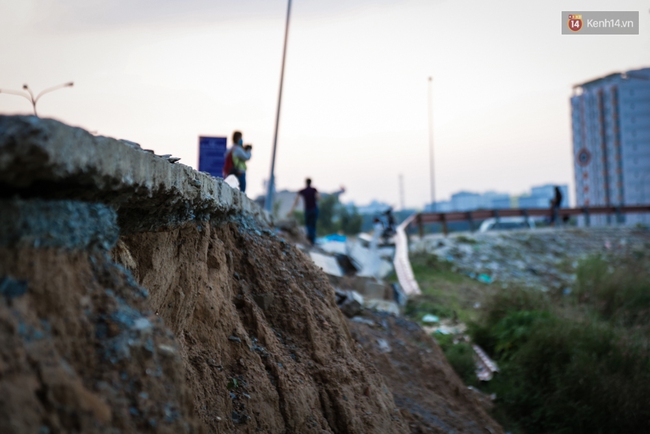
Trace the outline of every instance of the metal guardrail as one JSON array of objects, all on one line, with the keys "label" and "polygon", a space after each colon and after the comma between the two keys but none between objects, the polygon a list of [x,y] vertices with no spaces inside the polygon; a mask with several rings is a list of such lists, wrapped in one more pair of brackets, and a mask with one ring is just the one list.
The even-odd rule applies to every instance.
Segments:
[{"label": "metal guardrail", "polygon": [[556,222],[559,218],[583,215],[587,226],[590,226],[590,215],[616,215],[616,221],[620,221],[620,217],[624,214],[635,213],[650,213],[650,205],[630,205],[628,206],[600,206],[575,208],[543,209],[505,209],[479,210],[463,212],[433,213],[419,213],[415,215],[413,219],[409,221],[409,225],[417,225],[421,236],[424,234],[423,225],[429,223],[442,223],[444,235],[448,234],[448,230],[447,223],[455,221],[469,221],[471,230],[473,230],[474,221],[495,218],[521,216],[526,218],[533,217],[555,217]]},{"label": "metal guardrail", "polygon": [[420,288],[414,276],[408,255],[408,241],[406,233],[406,229],[416,217],[415,213],[401,223],[396,229],[395,242],[395,254],[393,263],[398,280],[404,292],[408,295],[414,295],[421,294]]}]

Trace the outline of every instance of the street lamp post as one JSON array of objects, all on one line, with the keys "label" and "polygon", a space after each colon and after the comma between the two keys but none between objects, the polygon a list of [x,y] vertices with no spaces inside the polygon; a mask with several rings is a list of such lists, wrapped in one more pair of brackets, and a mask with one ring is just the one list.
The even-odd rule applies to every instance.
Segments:
[{"label": "street lamp post", "polygon": [[272,212],[273,208],[273,200],[275,184],[275,180],[274,171],[276,155],[278,133],[281,104],[283,86],[283,82],[287,45],[291,7],[291,0],[288,0],[288,6],[285,27],[285,32],[283,52],[280,83],[275,126],[274,138],[272,154],[271,168],[269,180],[267,188],[267,194],[265,202],[265,208],[268,212]]},{"label": "street lamp post", "polygon": [[435,187],[434,164],[433,132],[432,114],[433,114],[432,87],[432,77],[429,77],[428,80],[429,85],[428,90],[429,126],[429,136],[430,158],[430,180],[432,212],[435,212]]},{"label": "street lamp post", "polygon": [[35,97],[32,91],[27,84],[23,84],[23,89],[27,92],[1,89],[0,88],[0,93],[3,93],[21,96],[27,99],[31,102],[34,111],[34,115],[37,116],[36,104],[39,99],[45,94],[65,87],[71,87],[75,84],[73,82],[69,82],[54,86],[46,89],[42,91]]}]

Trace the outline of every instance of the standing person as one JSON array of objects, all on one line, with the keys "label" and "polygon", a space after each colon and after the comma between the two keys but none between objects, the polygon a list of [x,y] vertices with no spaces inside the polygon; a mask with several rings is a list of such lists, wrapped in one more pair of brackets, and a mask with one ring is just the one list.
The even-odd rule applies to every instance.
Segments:
[{"label": "standing person", "polygon": [[303,198],[305,210],[304,209],[305,224],[307,232],[307,236],[311,244],[314,245],[316,236],[316,225],[318,217],[318,200],[320,200],[320,194],[315,188],[311,187],[312,180],[309,178],[306,179],[306,188],[299,191],[287,216],[291,216],[301,196]]},{"label": "standing person", "polygon": [[558,219],[558,211],[561,205],[563,197],[562,193],[559,187],[555,185],[554,192],[554,197],[551,201],[551,217],[550,222],[554,227]]},{"label": "standing person", "polygon": [[396,222],[392,211],[393,211],[391,206],[382,214],[385,215],[387,220],[386,225],[382,234],[382,237],[387,244],[390,239],[396,232]]},{"label": "standing person", "polygon": [[228,164],[229,157],[232,158],[232,167],[228,174],[234,174],[239,181],[240,191],[245,192],[246,188],[246,172],[247,168],[246,161],[250,160],[251,156],[252,146],[251,144],[243,145],[243,134],[239,131],[235,131],[232,136],[233,146],[226,152],[226,164]]}]

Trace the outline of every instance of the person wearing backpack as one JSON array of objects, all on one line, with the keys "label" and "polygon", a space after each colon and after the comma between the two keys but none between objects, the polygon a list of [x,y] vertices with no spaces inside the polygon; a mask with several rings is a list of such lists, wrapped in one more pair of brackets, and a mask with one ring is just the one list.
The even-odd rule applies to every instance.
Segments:
[{"label": "person wearing backpack", "polygon": [[246,188],[246,172],[247,168],[246,163],[251,157],[252,145],[248,144],[243,146],[243,134],[239,131],[235,131],[232,138],[233,142],[233,146],[227,151],[225,161],[223,172],[224,178],[231,174],[235,175],[239,181],[240,191],[245,192]]}]

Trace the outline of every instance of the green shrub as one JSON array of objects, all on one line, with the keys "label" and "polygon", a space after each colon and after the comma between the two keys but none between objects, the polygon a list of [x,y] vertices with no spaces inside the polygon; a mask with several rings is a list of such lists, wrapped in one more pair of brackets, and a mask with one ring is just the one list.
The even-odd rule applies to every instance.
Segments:
[{"label": "green shrub", "polygon": [[460,243],[472,244],[476,244],[477,242],[474,238],[470,238],[464,235],[460,235],[456,237],[456,241]]},{"label": "green shrub", "polygon": [[466,385],[471,385],[478,386],[478,380],[475,371],[476,367],[475,365],[474,352],[470,344],[464,342],[454,343],[455,336],[449,334],[445,335],[436,333],[434,337],[440,346],[453,369]]},{"label": "green shrub", "polygon": [[527,289],[512,287],[503,289],[495,293],[489,298],[485,302],[481,310],[484,324],[489,327],[493,326],[511,313],[519,311],[548,311],[553,307],[549,296],[545,293],[535,289]]},{"label": "green shrub", "polygon": [[642,256],[630,257],[614,262],[608,262],[601,256],[593,256],[580,261],[577,271],[576,288],[575,293],[578,301],[591,306],[604,319],[626,327],[638,325],[647,325],[650,321],[650,272],[648,261]]},{"label": "green shrub", "polygon": [[474,352],[470,344],[462,342],[455,344],[453,344],[446,349],[445,354],[448,361],[454,370],[466,385],[477,385],[478,381],[475,370],[476,368],[474,357]]},{"label": "green shrub", "polygon": [[579,323],[554,317],[537,322],[536,326],[528,329],[528,336],[512,354],[510,360],[499,359],[501,371],[493,386],[509,415],[516,415],[519,424],[529,433],[633,433],[650,432],[650,409],[647,405],[650,395],[650,360],[647,353],[635,341],[625,341],[620,333],[605,325],[594,323]]},{"label": "green shrub", "polygon": [[[650,357],[646,343],[640,335],[592,316],[556,307],[544,293],[525,290],[509,290],[497,294],[485,304],[480,321],[470,326],[470,333],[475,341],[493,355],[501,371],[486,387],[498,395],[498,411],[505,413],[520,428],[529,433],[633,433],[650,432],[650,407],[646,405],[650,398]],[[595,260],[584,267],[582,295],[587,291],[592,299],[605,300],[611,291],[608,281],[611,270],[603,273]],[[640,297],[643,291],[632,288],[619,276],[617,291]],[[627,307],[627,303],[614,298],[618,306]]]},{"label": "green shrub", "polygon": [[526,343],[529,338],[533,328],[538,327],[544,322],[550,321],[553,318],[550,313],[543,311],[513,311],[502,319],[495,325],[491,328],[490,333],[493,337],[496,344],[492,350],[502,360],[507,360],[511,359],[520,347]]}]

